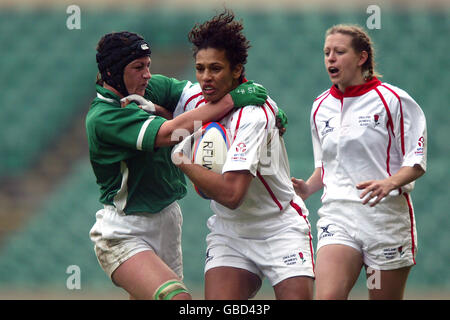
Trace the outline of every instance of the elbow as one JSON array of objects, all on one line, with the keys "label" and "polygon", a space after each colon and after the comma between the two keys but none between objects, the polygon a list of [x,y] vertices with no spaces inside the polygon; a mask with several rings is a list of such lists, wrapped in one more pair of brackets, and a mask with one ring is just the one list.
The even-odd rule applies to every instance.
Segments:
[{"label": "elbow", "polygon": [[[180,132],[176,131],[176,127],[173,125],[172,121],[165,121],[161,126],[158,132],[157,136],[155,140],[155,147],[160,147],[171,146],[176,144],[182,140],[183,136],[176,133]],[[185,133],[184,130],[183,133]]]},{"label": "elbow", "polygon": [[243,202],[244,200],[245,194],[234,194],[227,198],[226,202],[223,205],[228,208],[232,210],[235,210],[239,208]]}]

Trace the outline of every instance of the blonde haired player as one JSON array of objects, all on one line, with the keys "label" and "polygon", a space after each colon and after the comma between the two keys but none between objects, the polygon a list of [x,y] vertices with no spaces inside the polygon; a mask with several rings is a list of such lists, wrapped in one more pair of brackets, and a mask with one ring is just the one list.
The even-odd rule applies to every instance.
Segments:
[{"label": "blonde haired player", "polygon": [[417,241],[414,213],[410,194],[415,182],[426,170],[426,123],[424,114],[415,101],[404,91],[392,85],[380,82],[374,74],[374,56],[372,43],[366,32],[358,26],[338,25],[327,30],[324,47],[324,62],[333,86],[314,101],[311,113],[311,127],[315,165],[316,169],[308,180],[292,179],[296,192],[304,199],[323,188],[322,205],[318,212],[320,218],[317,223],[318,235],[316,270],[316,298],[321,299],[346,299],[358,277],[363,265],[378,273],[379,287],[369,288],[369,299],[402,299],[410,267],[415,264]]}]

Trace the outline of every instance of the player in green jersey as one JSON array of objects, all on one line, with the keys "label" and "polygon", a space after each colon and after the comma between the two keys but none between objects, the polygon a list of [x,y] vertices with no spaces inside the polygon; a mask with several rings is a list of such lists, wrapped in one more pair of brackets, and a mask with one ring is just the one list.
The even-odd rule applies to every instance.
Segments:
[{"label": "player in green jersey", "polygon": [[100,201],[104,207],[96,213],[96,221],[89,234],[95,245],[95,251],[100,264],[116,285],[126,290],[133,299],[191,299],[190,295],[182,282],[181,226],[182,218],[180,209],[176,201],[186,195],[186,186],[183,174],[173,165],[170,158],[171,146],[179,142],[183,137],[175,134],[176,130],[194,132],[194,121],[208,122],[219,119],[236,107],[252,104],[263,104],[267,96],[264,88],[250,84],[241,86],[220,100],[171,120],[155,115],[150,115],[133,102],[124,107],[120,100],[132,94],[147,98],[157,104],[172,110],[184,87],[189,85],[189,81],[179,81],[161,76],[153,87],[148,85],[150,78],[150,46],[141,36],[126,31],[104,35],[97,45],[97,61],[100,75],[96,85],[97,94],[86,117],[86,126],[91,163],[101,192]]}]

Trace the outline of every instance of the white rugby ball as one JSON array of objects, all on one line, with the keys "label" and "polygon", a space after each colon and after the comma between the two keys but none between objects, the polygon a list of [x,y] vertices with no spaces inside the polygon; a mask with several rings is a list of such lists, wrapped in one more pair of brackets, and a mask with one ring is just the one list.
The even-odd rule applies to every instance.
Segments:
[{"label": "white rugby ball", "polygon": [[[222,173],[222,169],[225,162],[230,143],[227,131],[219,122],[209,122],[202,127],[203,134],[194,141],[192,152],[192,162],[199,165],[207,169],[217,173]],[[210,199],[204,195],[203,192],[194,185],[196,192],[203,198]]]}]

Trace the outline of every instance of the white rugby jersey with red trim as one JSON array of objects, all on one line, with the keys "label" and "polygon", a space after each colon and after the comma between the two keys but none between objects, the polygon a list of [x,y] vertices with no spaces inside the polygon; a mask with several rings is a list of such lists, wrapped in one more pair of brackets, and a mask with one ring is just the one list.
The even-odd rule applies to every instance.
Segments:
[{"label": "white rugby jersey with red trim", "polygon": [[[315,166],[322,169],[322,178],[324,186],[322,200],[323,204],[335,200],[347,200],[361,202],[359,196],[362,191],[356,189],[356,184],[368,180],[377,180],[386,178],[396,173],[401,167],[419,165],[426,171],[427,136],[425,116],[418,104],[403,90],[374,78],[364,84],[347,88],[344,94],[335,86],[324,92],[314,101],[311,113],[311,127]],[[392,195],[398,195],[405,192],[410,192],[414,186],[414,182],[390,193]]]},{"label": "white rugby jersey with red trim", "polygon": [[[220,122],[227,130],[231,141],[231,145],[222,172],[248,170],[255,177],[251,183],[244,200],[238,209],[232,210],[214,201],[211,201],[211,209],[222,221],[237,222],[237,224],[233,224],[233,231],[241,235],[252,236],[256,235],[260,236],[269,235],[283,227],[293,223],[298,217],[292,214],[293,221],[281,213],[284,209],[292,207],[290,203],[294,198],[295,194],[290,177],[290,168],[283,138],[279,136],[279,132],[275,125],[278,108],[276,103],[269,97],[263,107],[257,106],[248,106],[233,111],[223,118]],[[199,83],[185,89],[174,112],[174,117],[184,112],[201,106],[205,104]],[[295,197],[295,203],[304,208],[303,213],[306,217],[308,213],[304,204],[299,197]]]}]

